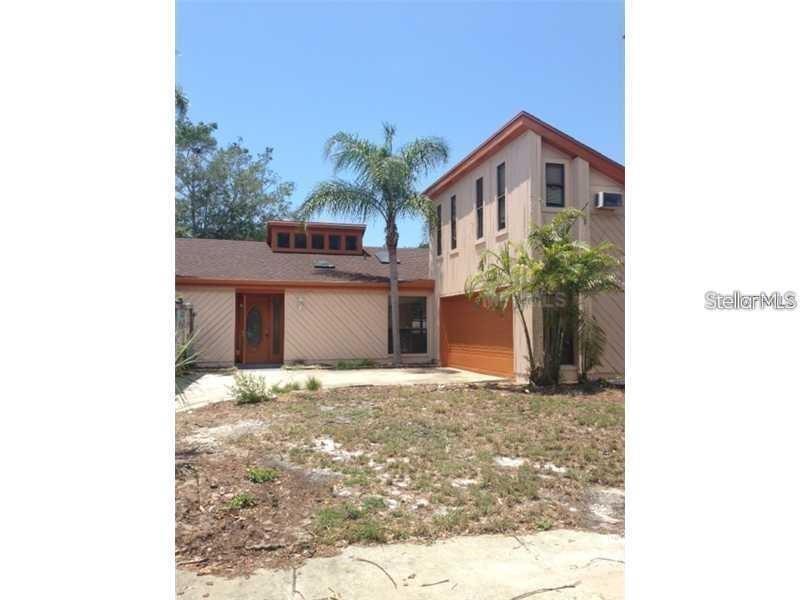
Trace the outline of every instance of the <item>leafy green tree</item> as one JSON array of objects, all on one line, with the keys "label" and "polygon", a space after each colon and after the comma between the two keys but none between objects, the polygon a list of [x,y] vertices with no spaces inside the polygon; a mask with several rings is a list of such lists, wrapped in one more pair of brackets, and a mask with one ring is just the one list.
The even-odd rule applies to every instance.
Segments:
[{"label": "leafy green tree", "polygon": [[298,211],[298,217],[305,220],[320,213],[329,213],[334,215],[364,221],[381,218],[385,225],[385,241],[389,259],[393,352],[394,365],[401,365],[399,325],[399,299],[397,253],[399,237],[397,221],[405,217],[423,217],[429,223],[433,223],[434,213],[431,200],[416,190],[417,179],[447,161],[449,149],[445,141],[438,137],[424,137],[415,140],[394,151],[395,126],[383,123],[384,138],[382,143],[373,143],[354,134],[342,132],[336,133],[325,144],[324,155],[333,162],[334,173],[349,172],[352,176],[352,182],[337,178],[317,184]]},{"label": "leafy green tree", "polygon": [[294,189],[293,183],[282,182],[269,166],[272,159],[272,148],[266,148],[264,152],[254,155],[242,145],[242,140],[220,148],[215,137],[217,123],[193,122],[187,116],[188,100],[178,88],[176,95],[176,235],[204,238],[263,240],[266,220],[284,218],[290,214],[288,200]]},{"label": "leafy green tree", "polygon": [[[580,300],[602,292],[622,289],[616,275],[621,263],[612,244],[604,242],[594,246],[574,239],[571,228],[584,213],[576,209],[565,209],[557,214],[550,223],[532,227],[524,244],[506,244],[497,251],[488,251],[483,254],[477,272],[466,282],[465,291],[478,301],[503,310],[512,302],[521,317],[528,347],[529,382],[541,385],[554,385],[558,383],[565,335],[573,335],[585,345],[578,351],[593,365],[584,368],[583,373],[597,363],[605,342],[605,337],[598,323],[581,315]],[[535,361],[532,339],[524,313],[524,307],[533,303],[541,304],[543,348],[541,365]]]}]

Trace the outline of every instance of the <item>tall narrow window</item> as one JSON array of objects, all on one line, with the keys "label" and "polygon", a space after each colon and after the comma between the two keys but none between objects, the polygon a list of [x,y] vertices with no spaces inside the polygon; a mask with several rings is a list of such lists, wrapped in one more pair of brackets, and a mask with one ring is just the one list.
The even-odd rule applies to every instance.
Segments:
[{"label": "tall narrow window", "polygon": [[546,163],[545,173],[546,185],[546,206],[551,207],[565,207],[564,178],[564,165],[559,163]]},{"label": "tall narrow window", "polygon": [[436,250],[437,256],[441,256],[442,252],[441,227],[442,225],[442,208],[440,203],[436,210]]},{"label": "tall narrow window", "polygon": [[477,239],[482,239],[484,236],[483,209],[483,179],[479,178],[476,182],[475,194],[476,198],[476,224],[477,229],[476,233]]},{"label": "tall narrow window", "polygon": [[501,163],[496,170],[497,192],[496,205],[497,203],[497,227],[498,231],[505,229],[506,225],[506,192],[505,169],[505,163]]},{"label": "tall narrow window", "polygon": [[450,199],[450,241],[451,249],[456,249],[457,245],[457,230],[456,197],[454,194]]}]

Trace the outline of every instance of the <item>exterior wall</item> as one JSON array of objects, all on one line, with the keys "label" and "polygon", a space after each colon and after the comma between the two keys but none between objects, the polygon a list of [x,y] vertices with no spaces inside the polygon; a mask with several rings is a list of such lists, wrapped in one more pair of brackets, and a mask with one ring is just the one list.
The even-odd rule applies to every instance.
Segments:
[{"label": "exterior wall", "polygon": [[[480,257],[485,250],[496,250],[507,242],[519,243],[524,239],[532,221],[536,216],[532,208],[536,194],[531,185],[533,165],[538,164],[542,146],[541,137],[531,132],[526,132],[470,171],[433,199],[434,203],[442,205],[442,255],[437,258],[435,238],[431,242],[431,273],[436,282],[436,298],[463,294],[466,278],[477,270]],[[523,377],[527,369],[527,351],[520,316],[514,312],[514,373]],[[506,166],[506,229],[500,233],[497,229],[496,180],[496,166],[504,162]],[[484,219],[484,238],[478,241],[475,205],[475,180],[483,177]],[[450,250],[450,196],[456,195],[457,250]],[[529,323],[533,316],[533,310],[529,306],[526,317]]]},{"label": "exterior wall", "polygon": [[[284,361],[288,363],[299,361],[318,361],[322,362],[363,358],[379,361],[386,361],[390,359],[388,352],[388,290],[326,290],[300,288],[285,290],[285,308]],[[435,335],[435,315],[433,295],[428,291],[400,291],[401,296],[423,296],[427,297],[428,349],[426,354],[404,354],[405,362],[430,362],[437,354]]]},{"label": "exterior wall", "polygon": [[[607,210],[593,208],[594,194],[600,191],[624,192],[624,186],[591,168],[586,160],[571,156],[542,141],[541,137],[532,132],[526,132],[455,181],[451,186],[433,198],[434,203],[442,205],[442,255],[437,257],[435,239],[431,243],[431,273],[436,282],[436,298],[462,294],[467,278],[477,270],[483,250],[495,250],[507,242],[517,243],[524,240],[532,223],[548,223],[562,208],[545,207],[545,164],[549,162],[562,163],[565,169],[565,207],[586,208],[587,220],[576,227],[575,238],[596,244],[604,240],[611,241],[624,253],[624,209]],[[602,366],[595,371],[599,375],[624,374],[624,293],[599,296],[586,304],[587,311],[596,316],[606,333],[608,340]],[[507,233],[497,233],[495,167],[502,162],[506,163],[507,193],[506,197]],[[521,317],[514,313],[514,371],[517,378],[527,377],[527,353]],[[542,346],[541,312],[538,306],[527,307],[525,318],[533,335],[534,352],[540,357]],[[476,240],[475,182],[481,176],[484,181],[484,240]],[[457,249],[450,251],[450,198],[455,193],[457,200]],[[565,381],[575,380],[577,368],[566,366],[561,369]]]},{"label": "exterior wall", "polygon": [[203,366],[233,366],[235,359],[235,292],[234,288],[182,286],[176,288],[176,293],[193,306],[195,313],[195,350],[198,355],[198,365]]},{"label": "exterior wall", "polygon": [[[596,369],[597,374],[605,376],[625,374],[625,303],[624,292],[604,294],[591,299],[589,311],[597,318],[607,337],[607,343],[601,366]],[[612,210],[592,209],[590,215],[590,240],[593,245],[607,240],[614,244],[619,251],[619,257],[624,260],[625,240],[625,208],[623,203],[623,207]],[[592,170],[590,177],[590,192],[593,198],[595,193],[603,191],[614,192],[624,192],[624,186],[599,173]],[[624,266],[619,273],[619,281],[624,281]]]}]

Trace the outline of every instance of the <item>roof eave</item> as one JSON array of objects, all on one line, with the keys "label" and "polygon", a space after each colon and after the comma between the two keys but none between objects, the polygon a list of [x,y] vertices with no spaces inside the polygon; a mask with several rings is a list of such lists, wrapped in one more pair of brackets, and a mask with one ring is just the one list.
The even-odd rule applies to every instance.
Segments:
[{"label": "roof eave", "polygon": [[531,131],[541,136],[544,141],[573,157],[580,157],[587,161],[592,168],[623,184],[625,180],[625,167],[619,163],[525,111],[521,111],[491,136],[439,178],[424,191],[425,195],[432,197],[441,193],[459,178],[525,132]]}]

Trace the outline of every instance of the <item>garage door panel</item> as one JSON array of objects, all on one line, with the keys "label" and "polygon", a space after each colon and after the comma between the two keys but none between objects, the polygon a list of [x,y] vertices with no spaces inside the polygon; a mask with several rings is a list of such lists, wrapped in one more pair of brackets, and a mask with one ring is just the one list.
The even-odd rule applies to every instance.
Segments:
[{"label": "garage door panel", "polygon": [[463,296],[441,298],[440,305],[441,343],[441,360],[443,365],[507,377],[513,376],[513,321],[510,308],[502,312],[496,311],[482,307]]}]

